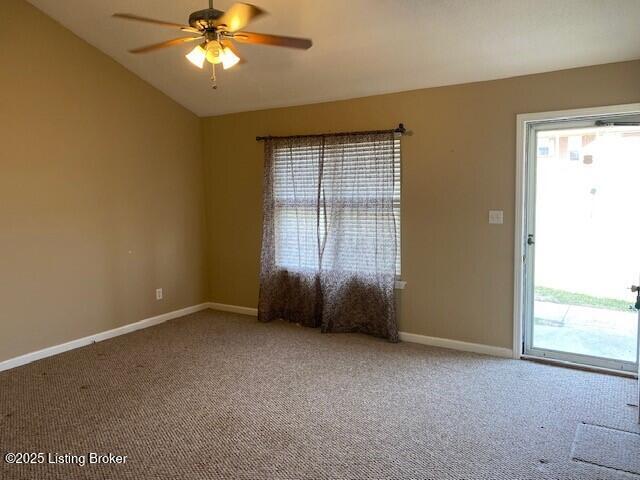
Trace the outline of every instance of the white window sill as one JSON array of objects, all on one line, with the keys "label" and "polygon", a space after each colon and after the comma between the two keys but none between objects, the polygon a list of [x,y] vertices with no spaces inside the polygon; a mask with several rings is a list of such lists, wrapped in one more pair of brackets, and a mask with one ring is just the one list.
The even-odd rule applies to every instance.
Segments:
[{"label": "white window sill", "polygon": [[405,289],[406,285],[407,282],[403,280],[397,280],[396,279],[394,288],[398,290],[402,290]]}]

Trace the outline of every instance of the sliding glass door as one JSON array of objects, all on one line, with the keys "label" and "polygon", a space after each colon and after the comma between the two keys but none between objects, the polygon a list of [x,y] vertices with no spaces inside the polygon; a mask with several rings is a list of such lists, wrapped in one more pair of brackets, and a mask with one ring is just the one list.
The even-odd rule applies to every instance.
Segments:
[{"label": "sliding glass door", "polygon": [[640,117],[627,115],[571,121],[540,122],[529,125],[527,135],[527,205],[525,259],[525,325],[523,350],[526,355],[612,369],[637,372],[638,368],[638,314],[635,293],[630,286],[640,284]]}]

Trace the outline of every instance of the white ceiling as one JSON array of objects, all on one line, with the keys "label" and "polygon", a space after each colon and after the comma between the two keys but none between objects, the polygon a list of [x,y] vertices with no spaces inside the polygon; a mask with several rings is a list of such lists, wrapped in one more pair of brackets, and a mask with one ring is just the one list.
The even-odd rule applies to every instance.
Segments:
[{"label": "white ceiling", "polygon": [[[196,114],[204,116],[365,96],[382,93],[500,78],[640,58],[640,0],[250,0],[271,14],[255,21],[247,30],[312,38],[315,46],[306,51],[238,44],[248,63],[219,73],[219,90],[211,90],[207,71],[200,71],[183,57],[193,46],[186,45],[143,55],[128,54],[127,49],[181,36],[182,31],[110,18],[113,12],[132,13],[165,20],[186,23],[190,12],[208,7],[207,0],[28,0],[34,5]],[[224,11],[233,0],[215,0],[214,7]]]}]

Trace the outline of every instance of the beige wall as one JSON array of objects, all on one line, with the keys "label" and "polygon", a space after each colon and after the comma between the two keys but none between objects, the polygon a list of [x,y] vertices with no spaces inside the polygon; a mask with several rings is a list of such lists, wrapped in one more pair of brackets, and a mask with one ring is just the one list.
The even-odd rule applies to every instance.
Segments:
[{"label": "beige wall", "polygon": [[[0,361],[15,356],[102,331],[206,300],[207,290],[204,182],[199,119],[25,2],[17,0],[0,1],[0,197]],[[155,301],[155,287],[164,287],[165,300]]]},{"label": "beige wall", "polygon": [[[261,217],[262,144],[254,140],[256,135],[279,135],[390,128],[403,121],[413,134],[402,139],[403,182],[402,187],[402,276],[408,283],[400,298],[400,328],[406,332],[512,348],[512,330],[514,223],[514,195],[516,114],[521,113],[640,102],[640,61],[635,61],[471,84],[429,89],[322,104],[235,114],[204,119],[204,153],[207,163],[209,183],[210,259],[211,301],[253,307],[257,305]],[[504,209],[505,225],[488,225],[488,209]]]},{"label": "beige wall", "polygon": [[[414,134],[403,138],[402,277],[409,282],[400,299],[400,324],[402,331],[511,348],[514,188],[515,114],[640,101],[640,61],[306,106],[228,115],[201,120],[22,0],[2,0],[0,8],[0,120],[0,361],[207,300],[250,307],[257,305],[261,217],[262,146],[254,136],[390,128],[403,121]],[[487,210],[504,209],[506,222],[501,226],[487,225]],[[157,287],[165,288],[165,300],[156,301],[154,294]]]}]

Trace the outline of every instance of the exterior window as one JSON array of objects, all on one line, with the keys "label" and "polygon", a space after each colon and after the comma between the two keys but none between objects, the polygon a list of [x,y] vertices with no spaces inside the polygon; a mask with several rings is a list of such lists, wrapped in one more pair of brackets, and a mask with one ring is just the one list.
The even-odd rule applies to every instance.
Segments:
[{"label": "exterior window", "polygon": [[569,160],[576,161],[580,160],[581,153],[582,147],[582,135],[573,135],[569,137],[568,143],[569,153]]},{"label": "exterior window", "polygon": [[[339,241],[350,245],[339,259],[341,269],[360,271],[366,271],[368,267],[375,268],[363,261],[362,247],[369,248],[375,244],[376,235],[380,235],[380,225],[395,224],[396,252],[395,267],[396,275],[400,275],[400,214],[401,210],[400,153],[400,138],[393,138],[383,149],[387,165],[393,164],[393,185],[380,186],[383,178],[388,179],[390,175],[379,173],[376,167],[376,158],[380,157],[380,146],[361,142],[336,144],[323,148],[317,145],[276,148],[274,152],[274,169],[275,261],[277,266],[292,270],[303,268],[318,269],[318,244],[323,245],[323,233],[318,234],[318,225],[325,226],[324,208],[340,208],[340,232],[347,232]],[[338,164],[342,174],[339,184],[323,185],[321,194],[328,198],[318,210],[318,180],[321,149],[324,160],[323,167],[325,176],[330,175],[332,166]],[[375,202],[393,202],[393,221],[383,217]],[[332,265],[325,265],[323,259],[323,268],[330,269]],[[388,154],[394,156],[391,164]]]},{"label": "exterior window", "polygon": [[551,137],[546,137],[540,136],[538,140],[537,151],[537,157],[551,157],[555,155],[555,138]]}]

